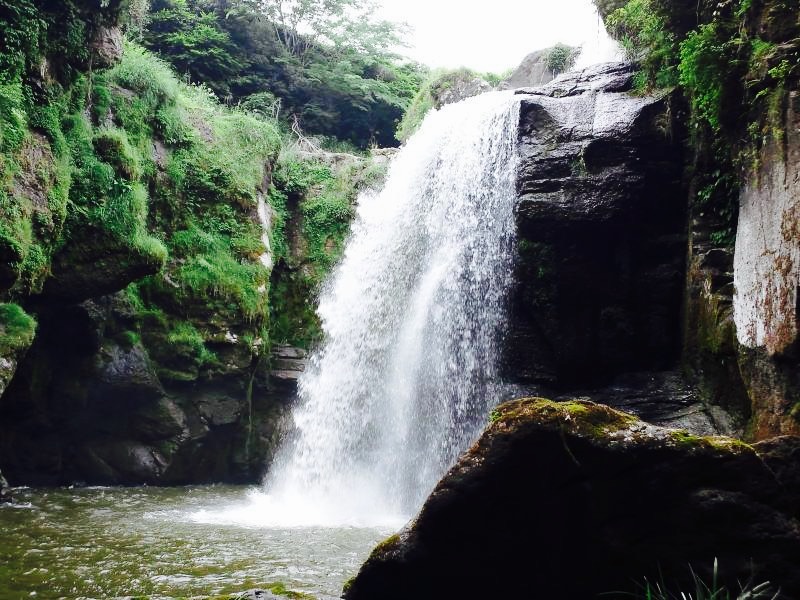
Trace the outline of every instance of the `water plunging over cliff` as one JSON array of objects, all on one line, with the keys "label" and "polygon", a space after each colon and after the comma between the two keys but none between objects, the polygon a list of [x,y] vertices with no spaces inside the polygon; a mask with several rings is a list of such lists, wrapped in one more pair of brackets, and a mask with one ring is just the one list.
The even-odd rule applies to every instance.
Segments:
[{"label": "water plunging over cliff", "polygon": [[356,221],[342,261],[323,292],[319,310],[326,338],[300,382],[300,401],[293,415],[297,431],[280,451],[266,483],[269,500],[266,510],[277,511],[274,518],[300,522],[339,524],[379,521],[388,516],[407,516],[417,509],[438,479],[480,431],[496,398],[496,360],[503,321],[504,294],[512,275],[513,217],[519,100],[509,92],[489,93],[434,112],[394,160],[384,190],[360,196]]}]

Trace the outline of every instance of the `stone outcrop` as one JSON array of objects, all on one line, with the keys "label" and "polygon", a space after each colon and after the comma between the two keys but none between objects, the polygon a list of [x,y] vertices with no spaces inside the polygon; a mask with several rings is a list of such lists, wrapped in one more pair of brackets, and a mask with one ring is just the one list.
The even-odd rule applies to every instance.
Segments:
[{"label": "stone outcrop", "polygon": [[301,348],[297,348],[285,345],[274,345],[271,352],[272,362],[272,368],[270,372],[271,379],[278,385],[283,386],[287,386],[291,389],[296,389],[297,382],[301,374],[305,371],[307,364],[307,352]]},{"label": "stone outcrop", "polygon": [[741,193],[734,261],[734,277],[733,316],[738,343],[740,371],[751,403],[753,415],[752,433],[758,439],[781,434],[800,434],[800,355],[798,351],[798,321],[800,317],[800,133],[800,91],[790,92],[786,113],[781,120],[785,138],[780,145],[774,142],[763,150],[759,169],[750,176]]},{"label": "stone outcrop", "polygon": [[[527,55],[512,73],[498,85],[498,89],[504,90],[546,85],[558,75],[572,65],[580,50],[576,48],[559,45],[553,48],[538,50]],[[551,55],[554,51],[562,53],[564,58],[563,64],[552,64]],[[555,66],[557,70],[551,68]]]},{"label": "stone outcrop", "polygon": [[430,90],[434,106],[437,109],[492,90],[491,84],[465,69],[452,72],[437,80]]},{"label": "stone outcrop", "polygon": [[684,429],[698,435],[735,435],[740,433],[735,423],[725,411],[718,407],[706,404],[696,387],[686,381],[681,373],[674,371],[664,372],[644,372],[624,374],[616,378],[606,387],[573,391],[554,398],[559,401],[587,400],[631,413],[649,423],[667,427]]},{"label": "stone outcrop", "polygon": [[113,66],[121,59],[123,51],[123,35],[120,26],[112,26],[108,27],[100,27],[95,33],[94,39],[91,45],[95,67],[106,67]]},{"label": "stone outcrop", "polygon": [[770,147],[762,167],[746,183],[741,195],[734,264],[734,313],[738,341],[744,346],[750,348],[762,347],[771,355],[786,353],[798,338],[798,287],[800,283],[800,91],[791,94],[792,102],[786,120],[786,148]]},{"label": "stone outcrop", "polygon": [[800,513],[795,499],[798,492],[797,438],[784,438],[755,449],[730,438],[693,436],[680,430],[655,427],[622,412],[588,402],[555,403],[540,399],[524,399],[499,406],[487,431],[438,484],[417,518],[409,526],[377,547],[343,595],[348,600],[501,597],[583,599],[614,591],[632,591],[645,580],[666,582],[671,589],[695,589],[688,564],[701,579],[710,582],[715,557],[720,563],[720,582],[738,592],[737,581],[770,582],[789,598],[800,595],[800,574],[796,562],[800,552]]},{"label": "stone outcrop", "polygon": [[540,86],[548,83],[554,79],[554,75],[547,63],[548,50],[538,50],[527,55],[516,69],[504,80],[499,85],[499,89],[514,89],[535,86]]},{"label": "stone outcrop", "polygon": [[666,95],[640,97],[629,95],[633,71],[629,65],[612,63],[565,75],[540,88],[523,89],[520,123],[519,201],[516,210],[518,236],[517,287],[512,293],[506,370],[508,378],[521,383],[541,383],[559,390],[606,382],[620,373],[669,368],[677,362],[680,350],[680,325],[685,256],[685,197],[681,185],[681,150],[674,141],[672,98]]}]

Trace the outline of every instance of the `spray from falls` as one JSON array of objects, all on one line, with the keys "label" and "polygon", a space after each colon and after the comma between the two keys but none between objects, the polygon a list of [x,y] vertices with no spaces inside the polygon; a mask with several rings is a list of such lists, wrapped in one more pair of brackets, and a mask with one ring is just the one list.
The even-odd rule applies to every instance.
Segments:
[{"label": "spray from falls", "polygon": [[295,507],[313,520],[351,522],[391,515],[408,515],[419,507],[436,482],[484,425],[489,411],[497,398],[497,354],[502,329],[505,292],[512,276],[513,225],[518,101],[511,93],[489,93],[434,112],[396,158],[383,191],[360,197],[357,218],[344,256],[322,297],[319,310],[326,338],[300,382],[300,403],[294,412],[295,434],[278,455],[265,486],[277,503]]},{"label": "spray from falls", "polygon": [[492,92],[433,111],[393,161],[383,190],[360,195],[356,220],[343,257],[322,294],[319,307],[325,338],[299,383],[299,401],[293,412],[294,432],[279,451],[265,483],[265,492],[253,496],[258,509],[228,516],[230,521],[283,526],[399,525],[415,513],[438,480],[482,430],[499,395],[497,363],[504,321],[505,293],[512,279],[517,126],[520,100],[510,92]]}]

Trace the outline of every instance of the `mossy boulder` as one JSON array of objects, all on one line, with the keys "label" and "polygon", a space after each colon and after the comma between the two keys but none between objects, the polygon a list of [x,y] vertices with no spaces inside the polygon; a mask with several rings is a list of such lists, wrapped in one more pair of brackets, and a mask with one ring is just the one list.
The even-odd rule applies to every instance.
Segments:
[{"label": "mossy boulder", "polygon": [[636,582],[665,580],[680,585],[692,581],[687,564],[702,578],[710,578],[715,558],[719,561],[722,579],[733,589],[752,574],[757,582],[771,580],[792,598],[799,593],[800,526],[798,505],[784,504],[798,481],[773,472],[754,448],[731,438],[694,436],[682,431],[653,426],[625,413],[586,401],[558,403],[536,397],[507,403],[498,407],[486,432],[438,484],[413,523],[376,548],[344,594],[346,600],[464,598],[479,597],[491,589],[491,597],[586,599],[608,592],[635,591]]}]

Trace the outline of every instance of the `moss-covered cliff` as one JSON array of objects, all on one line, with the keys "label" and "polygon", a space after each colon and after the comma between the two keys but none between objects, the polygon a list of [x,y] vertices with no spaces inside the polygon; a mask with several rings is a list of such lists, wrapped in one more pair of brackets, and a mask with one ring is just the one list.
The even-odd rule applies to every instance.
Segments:
[{"label": "moss-covered cliff", "polygon": [[96,0],[55,2],[0,2],[0,25],[10,50],[0,57],[1,182],[0,191],[0,335],[0,463],[11,482],[171,482],[257,479],[268,460],[292,386],[271,393],[269,350],[273,340],[308,346],[315,336],[314,301],[321,278],[335,262],[348,229],[355,193],[355,171],[369,169],[369,158],[352,158],[350,168],[320,164],[319,157],[279,154],[283,142],[279,124],[255,113],[224,108],[205,87],[183,84],[166,64],[122,37],[119,27],[126,15],[122,3]]}]

